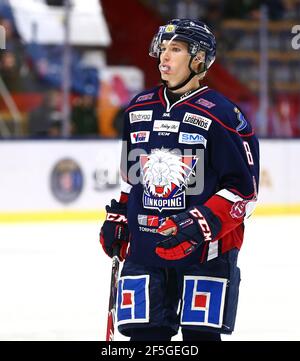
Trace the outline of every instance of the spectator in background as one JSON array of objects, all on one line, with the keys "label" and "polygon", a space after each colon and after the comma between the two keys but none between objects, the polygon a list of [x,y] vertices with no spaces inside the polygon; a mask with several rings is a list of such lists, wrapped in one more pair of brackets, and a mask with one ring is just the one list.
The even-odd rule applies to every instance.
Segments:
[{"label": "spectator in background", "polygon": [[123,133],[124,119],[124,112],[127,107],[128,106],[121,106],[117,112],[113,120],[113,127],[116,132],[118,138],[121,138]]},{"label": "spectator in background", "polygon": [[175,18],[182,18],[197,19],[201,18],[204,14],[200,14],[200,7],[203,8],[203,5],[201,6],[198,1],[190,0],[180,0],[176,2],[175,13]]},{"label": "spectator in background", "polygon": [[[170,1],[168,0],[157,0],[155,5],[154,9],[158,9],[158,11],[163,18],[167,18],[170,14]],[[153,1],[154,0],[150,1],[150,3],[153,7]]]},{"label": "spectator in background", "polygon": [[0,74],[2,78],[2,79],[9,91],[15,92],[20,91],[21,91],[23,86],[22,83],[22,79],[17,62],[15,55],[13,52],[7,49],[1,53],[0,64]]},{"label": "spectator in background", "polygon": [[10,19],[2,18],[0,16],[0,25],[5,28],[5,40],[6,50],[0,53],[0,74],[6,86],[10,92],[33,91],[37,89],[37,83],[34,72],[30,68],[28,60],[22,43],[18,37],[13,24]]},{"label": "spectator in background", "polygon": [[[210,0],[208,4],[207,3],[206,13],[204,19],[204,20],[208,25],[209,26],[215,29],[214,33],[215,33],[216,38],[219,39],[221,35],[220,27],[223,19],[223,1],[221,0]],[[222,42],[224,41],[222,38]]]},{"label": "spectator in background", "polygon": [[86,136],[99,135],[97,112],[96,111],[96,104],[97,98],[90,94],[84,94],[75,99],[73,104],[71,117],[72,123],[72,135]]},{"label": "spectator in background", "polygon": [[5,84],[9,91],[17,91],[21,90],[22,86],[22,81],[20,71],[20,63],[18,63],[16,55],[19,53],[16,48],[16,42],[14,29],[13,25],[10,20],[2,17],[0,17],[0,24],[5,30],[5,42],[6,50],[0,53],[0,74]]},{"label": "spectator in background", "polygon": [[28,123],[28,131],[30,136],[41,137],[56,137],[61,135],[62,115],[60,109],[60,92],[56,90],[50,90],[44,94],[43,99],[40,105],[29,114]]},{"label": "spectator in background", "polygon": [[226,18],[249,19],[260,19],[260,9],[261,5],[265,4],[267,6],[269,14],[269,18],[272,20],[277,20],[281,19],[284,15],[285,6],[282,0],[252,0],[254,1],[246,0],[226,0],[224,4],[224,14]]},{"label": "spectator in background", "polygon": [[18,37],[13,24],[11,20],[0,15],[0,25],[4,27],[5,29],[5,31],[6,43],[11,42],[18,40]]}]

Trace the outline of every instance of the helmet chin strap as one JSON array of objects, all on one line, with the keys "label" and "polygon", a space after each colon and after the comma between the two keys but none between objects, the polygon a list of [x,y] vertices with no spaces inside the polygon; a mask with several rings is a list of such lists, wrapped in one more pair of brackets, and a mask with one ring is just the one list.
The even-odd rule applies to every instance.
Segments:
[{"label": "helmet chin strap", "polygon": [[[177,90],[183,87],[190,82],[190,81],[193,77],[202,73],[206,71],[207,70],[205,65],[205,63],[202,71],[196,72],[191,68],[191,64],[195,56],[194,56],[190,58],[189,64],[188,66],[190,71],[190,75],[182,82],[172,87],[168,86],[168,81],[161,79],[162,83],[171,91]],[[160,61],[159,62],[160,64]]]}]

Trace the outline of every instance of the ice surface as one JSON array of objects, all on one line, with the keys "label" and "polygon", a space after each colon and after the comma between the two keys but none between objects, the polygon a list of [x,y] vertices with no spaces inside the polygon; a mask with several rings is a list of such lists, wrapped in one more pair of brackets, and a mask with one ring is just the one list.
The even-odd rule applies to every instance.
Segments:
[{"label": "ice surface", "polygon": [[[32,223],[0,224],[0,340],[105,340],[111,261],[101,250],[98,239],[100,223],[96,222],[68,222],[64,223]],[[223,340],[300,340],[300,314],[299,310],[300,298],[300,242],[299,229],[300,217],[254,217],[248,221],[244,244],[239,257],[242,279],[240,287],[240,298],[235,333],[231,336],[223,336]],[[127,339],[116,333],[116,341]],[[179,334],[174,340],[182,339]]]}]

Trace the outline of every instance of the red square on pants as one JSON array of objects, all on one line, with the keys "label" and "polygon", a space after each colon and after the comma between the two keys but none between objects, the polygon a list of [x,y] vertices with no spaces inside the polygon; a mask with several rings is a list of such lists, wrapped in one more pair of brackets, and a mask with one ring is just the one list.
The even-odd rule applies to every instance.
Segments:
[{"label": "red square on pants", "polygon": [[207,297],[206,295],[200,294],[195,296],[194,307],[199,307],[204,308],[206,307]]},{"label": "red square on pants", "polygon": [[128,305],[132,305],[132,297],[131,293],[127,292],[124,292],[123,295],[123,300],[122,305],[124,306]]}]

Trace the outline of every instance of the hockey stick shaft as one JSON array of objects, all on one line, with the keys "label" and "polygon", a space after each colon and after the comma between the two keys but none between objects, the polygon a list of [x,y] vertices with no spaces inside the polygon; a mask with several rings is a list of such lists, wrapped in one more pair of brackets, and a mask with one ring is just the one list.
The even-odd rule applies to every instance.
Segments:
[{"label": "hockey stick shaft", "polygon": [[110,289],[109,306],[108,311],[107,326],[106,337],[106,341],[112,341],[114,340],[115,318],[116,309],[117,293],[117,289],[118,277],[120,261],[118,257],[119,252],[120,248],[116,246],[113,250],[112,265],[111,276]]}]

